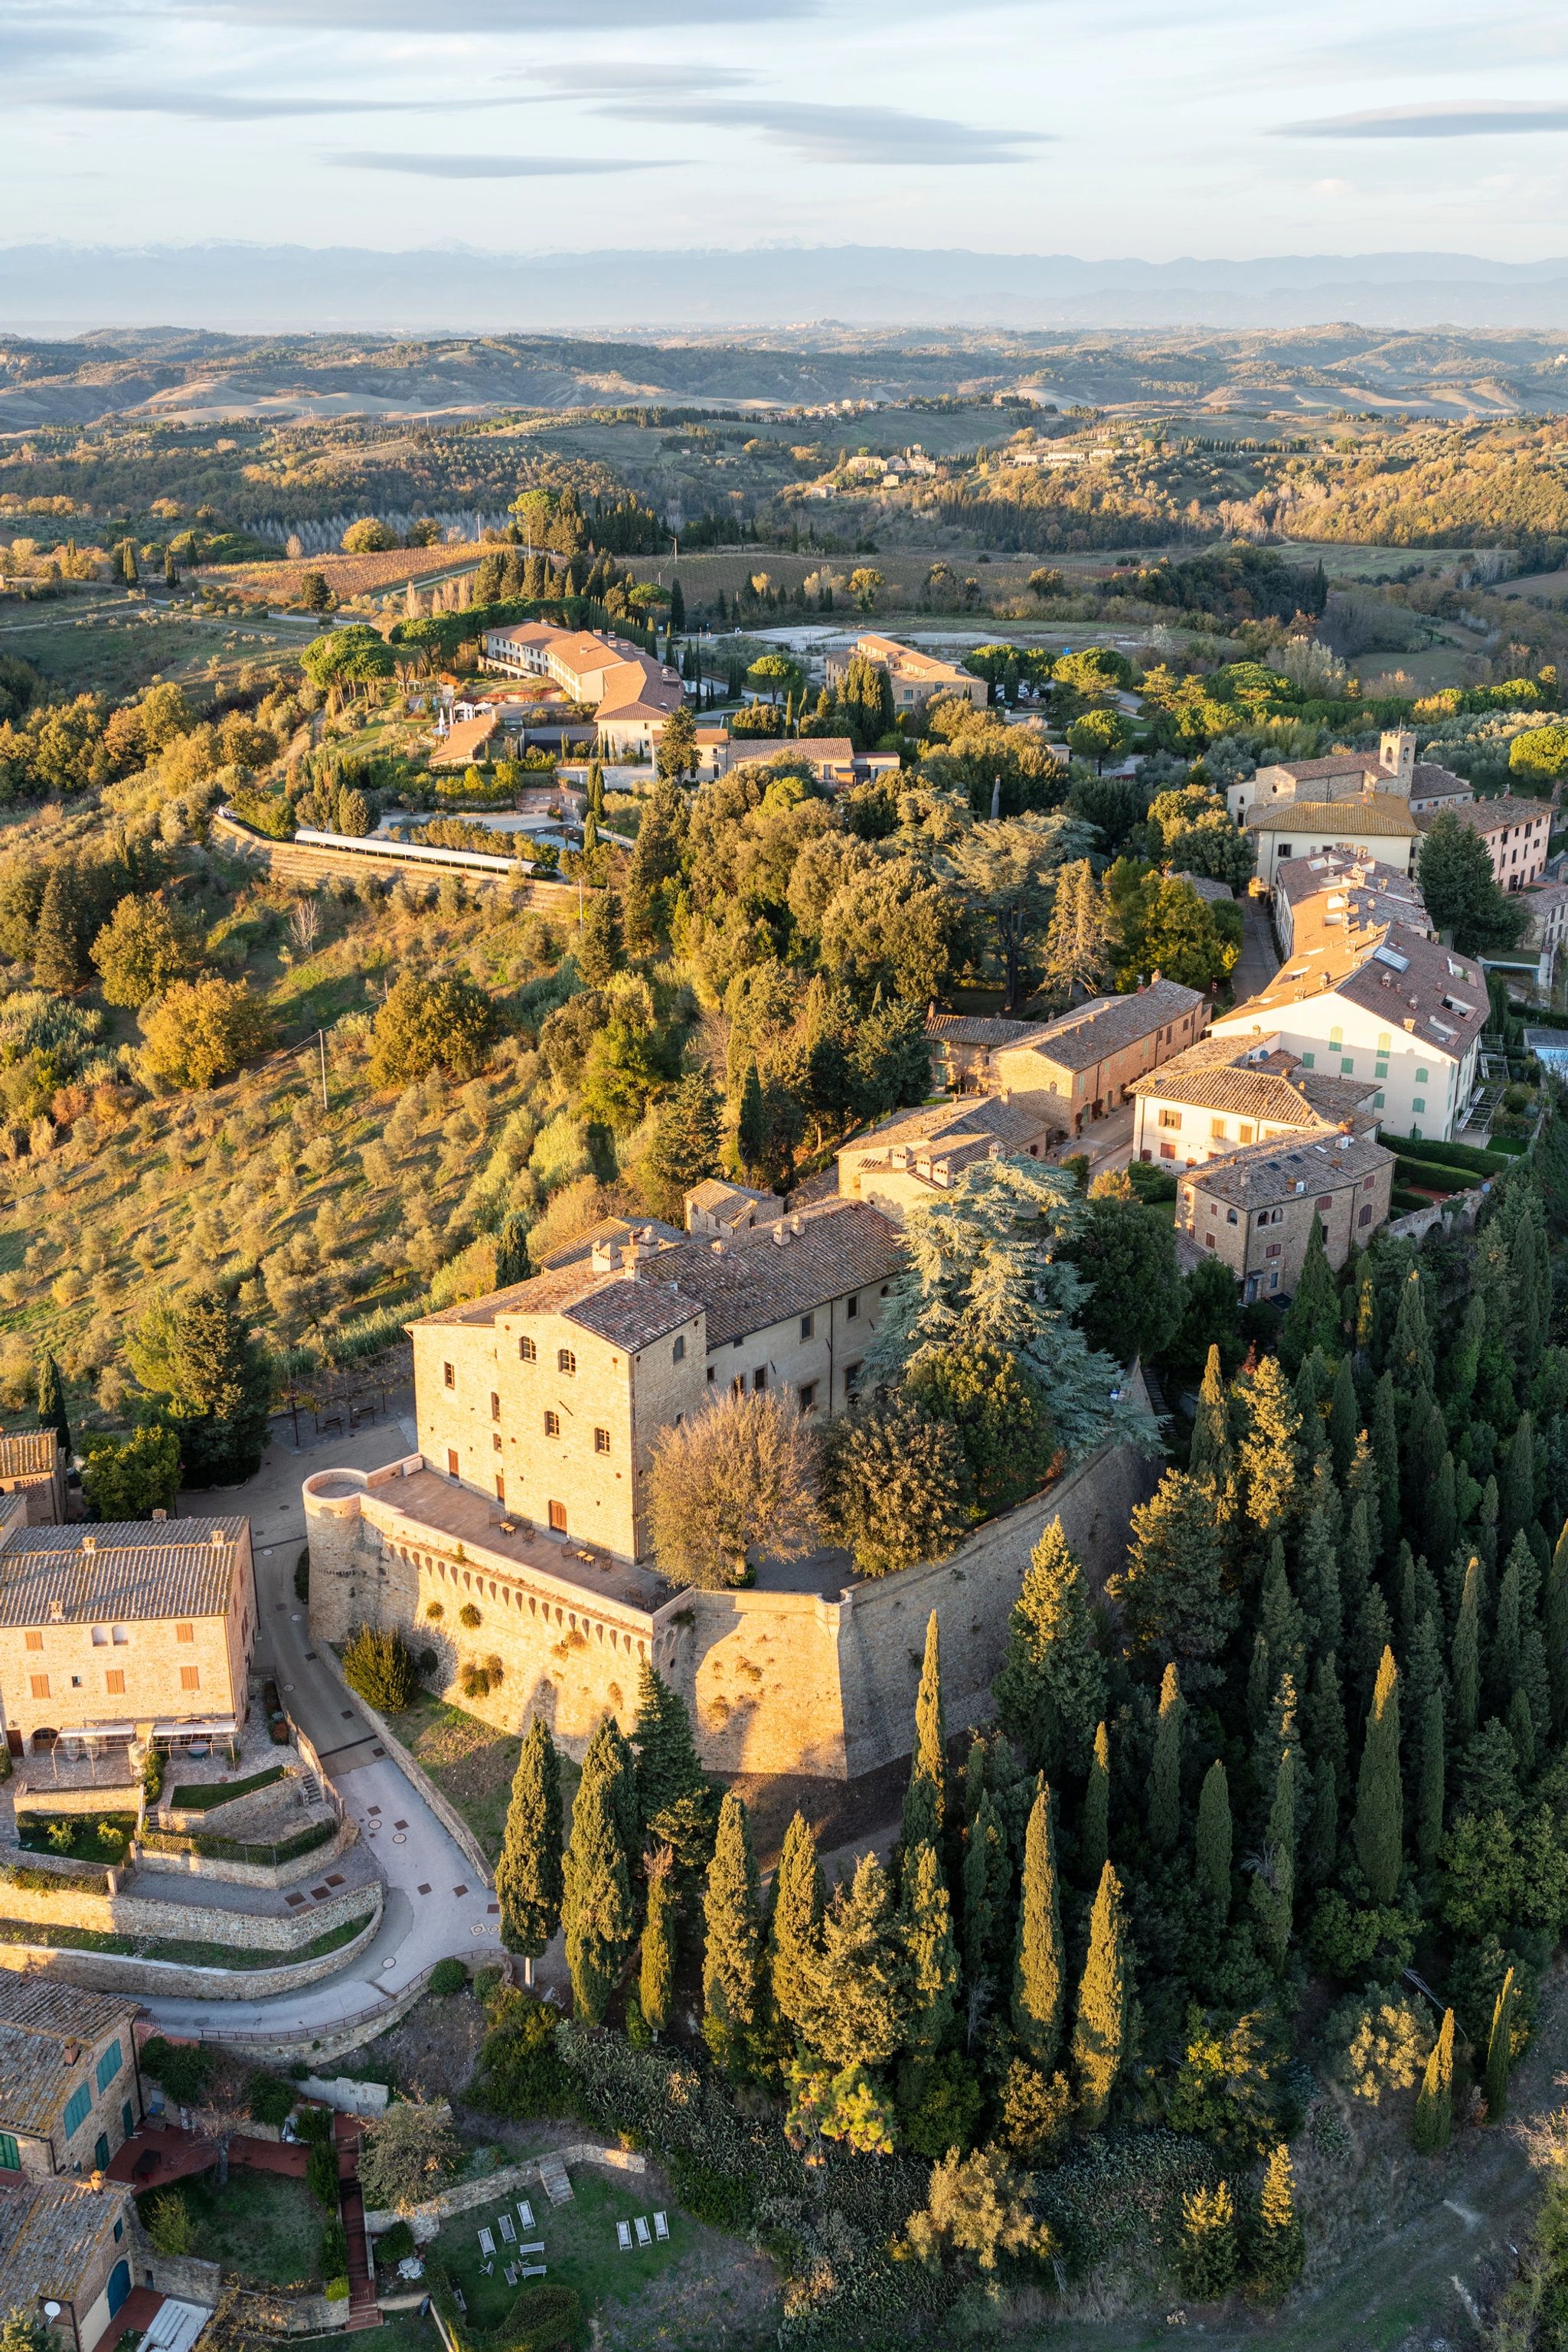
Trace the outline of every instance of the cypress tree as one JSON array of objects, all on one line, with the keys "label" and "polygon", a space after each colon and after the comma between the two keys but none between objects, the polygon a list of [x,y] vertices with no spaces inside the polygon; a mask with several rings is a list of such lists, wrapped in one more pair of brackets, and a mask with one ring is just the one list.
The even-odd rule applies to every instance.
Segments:
[{"label": "cypress tree", "polygon": [[1272,1680],[1269,1648],[1266,1635],[1259,1630],[1255,1635],[1248,1672],[1247,1700],[1248,1723],[1256,1735],[1261,1736],[1268,1722],[1270,1687]]},{"label": "cypress tree", "polygon": [[630,1742],[635,1758],[637,1821],[643,1831],[651,1828],[683,1798],[708,1786],[696,1749],[689,1712],[683,1701],[646,1658],[640,1664],[636,1717]]},{"label": "cypress tree", "polygon": [[498,1232],[496,1252],[496,1289],[505,1289],[528,1279],[533,1272],[525,1251],[529,1222],[521,1213],[512,1210],[505,1216]]},{"label": "cypress tree", "polygon": [[76,863],[69,857],[58,857],[50,867],[33,933],[32,952],[33,979],[37,987],[58,991],[74,991],[83,976],[84,927],[82,895]]},{"label": "cypress tree", "polygon": [[1424,1702],[1419,1721],[1415,1839],[1417,1857],[1424,1868],[1433,1864],[1442,1839],[1445,1800],[1445,1728],[1443,1699],[1440,1690],[1434,1690]]},{"label": "cypress tree", "polygon": [[1234,2195],[1223,2178],[1213,2189],[1199,2187],[1183,2197],[1183,2230],[1176,2255],[1176,2268],[1184,2289],[1190,2296],[1204,2301],[1218,2300],[1228,2294],[1234,2283],[1239,2261]]},{"label": "cypress tree", "polygon": [[1085,1769],[1096,1724],[1105,1711],[1108,1690],[1107,1664],[1096,1646],[1094,1617],[1083,1569],[1069,1549],[1058,1517],[1043,1528],[1010,1616],[1005,1657],[993,1686],[998,1720],[1005,1731],[1020,1745],[1031,1770],[1044,1770],[1048,1778]]},{"label": "cypress tree", "polygon": [[1500,2123],[1506,2115],[1509,2081],[1512,2060],[1512,2027],[1516,1999],[1515,1971],[1510,1964],[1496,1999],[1482,2081],[1487,2105],[1486,2121],[1489,2124]]},{"label": "cypress tree", "polygon": [[1489,1475],[1484,1486],[1479,1516],[1477,1550],[1483,1567],[1489,1577],[1495,1571],[1498,1555],[1498,1535],[1500,1513],[1500,1494],[1496,1476]]},{"label": "cypress tree", "polygon": [[1479,1613],[1480,1569],[1479,1560],[1473,1554],[1466,1568],[1461,1600],[1454,1633],[1452,1649],[1452,1678],[1456,1722],[1461,1743],[1468,1740],[1476,1731],[1480,1700]]},{"label": "cypress tree", "polygon": [[811,2049],[836,2066],[883,2064],[908,2037],[910,1996],[909,1971],[900,1923],[894,1914],[889,1882],[875,1853],[862,1855],[849,1886],[840,1886],[824,1917],[822,1958],[816,1977],[803,2038]]},{"label": "cypress tree", "polygon": [[1319,1660],[1314,1670],[1312,1686],[1303,1708],[1303,1725],[1310,1753],[1331,1760],[1341,1781],[1348,1773],[1349,1742],[1335,1654],[1331,1651]]},{"label": "cypress tree", "polygon": [[1353,1831],[1356,1853],[1375,1902],[1383,1906],[1394,1902],[1400,1876],[1403,1834],[1403,1796],[1399,1759],[1399,1678],[1391,1649],[1385,1649],[1378,1670],[1361,1762]]},{"label": "cypress tree", "polygon": [[742,1165],[748,1172],[760,1171],[766,1150],[767,1129],[766,1111],[755,1061],[748,1059],[740,1102],[737,1132],[737,1150]]},{"label": "cypress tree", "polygon": [[1303,1463],[1313,1466],[1319,1457],[1329,1458],[1330,1444],[1325,1417],[1332,1388],[1332,1368],[1322,1349],[1314,1348],[1303,1358],[1296,1375],[1291,1391],[1300,1419],[1300,1445]]},{"label": "cypress tree", "polygon": [[589,1744],[573,1810],[571,1840],[564,1858],[563,1915],[568,1963],[578,2015],[592,2025],[602,2023],[631,1946],[635,1927],[626,1844],[622,1832],[624,1783],[630,1778],[615,1746],[602,1737],[603,1725]]},{"label": "cypress tree", "polygon": [[1361,1426],[1360,1410],[1349,1351],[1341,1355],[1335,1372],[1329,1420],[1329,1436],[1335,1475],[1342,1485],[1350,1475]]},{"label": "cypress tree", "polygon": [[1048,1791],[1043,1789],[1036,1796],[1026,1830],[1012,2000],[1013,2026],[1032,2063],[1047,2075],[1054,2064],[1060,2038],[1064,1994],[1065,1958]]},{"label": "cypress tree", "polygon": [[952,1931],[951,1902],[935,1846],[926,1841],[904,1851],[900,1924],[909,1965],[911,2043],[926,2053],[935,2052],[950,2039],[961,1979],[957,1950]]},{"label": "cypress tree", "polygon": [[[1121,1610],[1124,1637],[1132,1650],[1160,1649],[1184,1659],[1208,1660],[1223,1650],[1238,1615],[1237,1597],[1227,1587],[1222,1533],[1213,1484],[1177,1471],[1167,1471],[1149,1503],[1133,1507],[1125,1568],[1110,1579],[1109,1592]],[[1251,1462],[1259,1495],[1276,1496],[1275,1454],[1260,1435]],[[1274,1508],[1266,1499],[1258,1507]]]},{"label": "cypress tree", "polygon": [[1313,1351],[1332,1352],[1339,1341],[1339,1301],[1334,1277],[1328,1263],[1321,1219],[1312,1217],[1305,1253],[1292,1297],[1281,1322],[1278,1343],[1280,1359],[1289,1371],[1296,1372]]},{"label": "cypress tree", "polygon": [[1280,1756],[1268,1817],[1263,1864],[1253,1875],[1251,1898],[1266,1948],[1270,1952],[1277,1971],[1282,1972],[1293,1925],[1295,1878],[1296,1815],[1296,1751],[1288,1746]]},{"label": "cypress tree", "polygon": [[1293,2169],[1288,2146],[1281,2141],[1269,2153],[1260,2195],[1257,2260],[1259,2275],[1274,2292],[1284,2292],[1299,2278],[1304,2263],[1305,2247],[1304,2231],[1295,2211]]},{"label": "cypress tree", "polygon": [[1368,1704],[1382,1657],[1393,1642],[1393,1623],[1381,1587],[1374,1583],[1368,1587],[1357,1612],[1352,1650],[1352,1686],[1357,1708],[1363,1710]]},{"label": "cypress tree", "polygon": [[37,1405],[37,1419],[42,1428],[53,1428],[68,1464],[72,1454],[72,1442],[60,1374],[53,1352],[46,1351],[39,1369]]},{"label": "cypress tree", "polygon": [[1227,1919],[1230,1906],[1233,1830],[1227,1778],[1223,1762],[1216,1758],[1205,1777],[1201,1789],[1197,1816],[1195,1858],[1199,1880],[1211,1895],[1222,1924]]},{"label": "cypress tree", "polygon": [[1088,1953],[1079,1986],[1072,2043],[1072,2062],[1079,2095],[1079,2120],[1085,2130],[1097,2130],[1103,2122],[1125,2053],[1129,1990],[1126,1975],[1125,1934],[1121,1889],[1116,1873],[1107,1861],[1102,1869],[1090,1916]]},{"label": "cypress tree", "polygon": [[714,1854],[708,1870],[704,1901],[703,2033],[714,2058],[731,2071],[744,2069],[762,2020],[762,1931],[758,1877],[745,1805],[731,1790],[721,1802]]},{"label": "cypress tree", "polygon": [[1151,1776],[1148,1821],[1150,1842],[1156,1851],[1167,1851],[1175,1844],[1180,1826],[1181,1748],[1184,1707],[1174,1662],[1166,1664],[1162,1682]]},{"label": "cypress tree", "polygon": [[619,900],[614,892],[607,888],[593,892],[587,902],[581,929],[577,959],[581,976],[591,987],[603,987],[614,975],[623,961],[623,942]]},{"label": "cypress tree", "polygon": [[773,2007],[798,2031],[808,2012],[812,1975],[819,1958],[824,1902],[824,1885],[814,1831],[797,1810],[786,1831],[774,1879],[768,1942],[770,1978]]},{"label": "cypress tree", "polygon": [[[1343,1559],[1340,1576],[1340,1587],[1343,1613],[1354,1616],[1372,1586],[1376,1556],[1370,1509],[1366,1498],[1359,1497],[1352,1507],[1344,1540]],[[1338,1637],[1331,1646],[1339,1648]]]},{"label": "cypress tree", "polygon": [[1551,1684],[1553,1719],[1560,1725],[1568,1722],[1568,1522],[1564,1523],[1554,1549],[1546,1581],[1543,1611],[1546,1664]]},{"label": "cypress tree", "polygon": [[505,1948],[524,1956],[531,1982],[532,1962],[542,1956],[560,1923],[563,1894],[563,1812],[558,1754],[545,1721],[535,1717],[523,1738],[514,1775],[494,1885],[500,1907],[500,1938]]},{"label": "cypress tree", "polygon": [[1257,1537],[1266,1540],[1293,1518],[1300,1498],[1300,1457],[1301,1418],[1278,1359],[1266,1355],[1237,1384],[1243,1433],[1237,1451],[1237,1465],[1249,1520]]},{"label": "cypress tree", "polygon": [[903,1804],[902,1842],[906,1849],[926,1841],[934,1845],[941,1837],[945,1823],[946,1798],[945,1735],[940,1678],[939,1626],[935,1611],[928,1616],[922,1666],[915,1709],[915,1739],[910,1775]]},{"label": "cypress tree", "polygon": [[1500,1580],[1494,1618],[1489,1684],[1493,1712],[1505,1713],[1518,1684],[1521,1661],[1521,1571],[1519,1559],[1510,1553]]},{"label": "cypress tree", "polygon": [[1385,1558],[1398,1539],[1401,1521],[1398,1429],[1393,1374],[1385,1370],[1374,1387],[1371,1434],[1373,1457],[1376,1467],[1383,1535],[1382,1550]]},{"label": "cypress tree", "polygon": [[1449,2007],[1445,2012],[1437,2037],[1426,2063],[1413,2119],[1413,2140],[1417,2152],[1426,2155],[1436,2154],[1448,2146],[1452,2128],[1452,2090],[1455,2026],[1454,2011]]},{"label": "cypress tree", "polygon": [[964,1974],[971,1986],[986,1975],[999,1956],[1005,1924],[1012,1870],[1005,1826],[990,1790],[983,1790],[969,1831],[963,1867],[963,1927]]},{"label": "cypress tree", "polygon": [[1452,1451],[1445,1450],[1436,1477],[1428,1497],[1425,1516],[1425,1547],[1427,1557],[1442,1559],[1451,1555],[1458,1532],[1455,1465]]},{"label": "cypress tree", "polygon": [[1268,1649],[1271,1670],[1277,1675],[1287,1671],[1300,1678],[1305,1666],[1305,1617],[1292,1592],[1286,1567],[1283,1545],[1277,1537],[1272,1547],[1260,1593],[1259,1623]]},{"label": "cypress tree", "polygon": [[1194,1476],[1209,1475],[1221,1484],[1230,1449],[1227,1400],[1218,1345],[1210,1343],[1200,1391],[1189,1454],[1189,1470]]},{"label": "cypress tree", "polygon": [[672,2002],[678,1898],[675,1886],[673,1852],[665,1845],[649,1853],[646,1862],[647,1897],[640,1954],[639,2000],[645,2021],[656,2037],[668,2026]]},{"label": "cypress tree", "polygon": [[1340,1565],[1334,1533],[1327,1512],[1320,1507],[1310,1514],[1302,1532],[1298,1556],[1297,1587],[1300,1601],[1316,1653],[1337,1652],[1340,1645],[1342,1612]]},{"label": "cypress tree", "polygon": [[1317,1889],[1331,1880],[1338,1864],[1339,1779],[1332,1759],[1321,1755],[1310,1773],[1310,1790],[1306,1841],[1300,1875],[1307,1885]]},{"label": "cypress tree", "polygon": [[1389,1369],[1398,1388],[1408,1396],[1432,1389],[1435,1367],[1419,1267],[1413,1265],[1402,1286],[1389,1359]]},{"label": "cypress tree", "polygon": [[1528,1410],[1521,1413],[1505,1463],[1500,1492],[1499,1546],[1506,1549],[1534,1519],[1535,1451],[1533,1417]]},{"label": "cypress tree", "polygon": [[1085,1883],[1097,1883],[1107,1863],[1109,1844],[1110,1758],[1108,1730],[1103,1719],[1096,1729],[1080,1822],[1079,1865],[1079,1874]]},{"label": "cypress tree", "polygon": [[1521,1777],[1533,1770],[1537,1759],[1538,1743],[1528,1694],[1522,1687],[1515,1690],[1508,1712],[1507,1727],[1517,1754]]}]

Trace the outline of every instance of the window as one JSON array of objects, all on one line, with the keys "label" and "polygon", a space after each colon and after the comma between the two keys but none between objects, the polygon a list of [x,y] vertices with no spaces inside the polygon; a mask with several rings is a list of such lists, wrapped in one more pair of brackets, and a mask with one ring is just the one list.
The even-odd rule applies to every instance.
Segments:
[{"label": "window", "polygon": [[1304,1051],[1300,1056],[1301,1066],[1308,1068],[1315,1068],[1315,1053],[1311,1051]]},{"label": "window", "polygon": [[455,1388],[455,1370],[453,1364],[449,1362],[443,1362],[443,1381],[445,1388],[450,1390]]},{"label": "window", "polygon": [[1268,1276],[1268,1287],[1271,1292],[1279,1289],[1280,1277],[1279,1271],[1272,1271]]},{"label": "window", "polygon": [[548,1504],[548,1523],[552,1531],[565,1533],[567,1525],[566,1507],[563,1502],[551,1500]]},{"label": "window", "polygon": [[194,1642],[194,1622],[179,1622],[175,1627],[176,1641],[181,1643],[190,1643]]},{"label": "window", "polygon": [[1214,1234],[1210,1232],[1205,1234],[1205,1243],[1206,1247],[1212,1250],[1216,1247],[1216,1241]]},{"label": "window", "polygon": [[576,1369],[576,1362],[574,1351],[568,1348],[560,1348],[557,1352],[558,1370],[563,1375],[570,1377],[574,1375]]},{"label": "window", "polygon": [[495,1479],[496,1498],[499,1504],[505,1505],[505,1486],[504,1475],[497,1472]]},{"label": "window", "polygon": [[108,1696],[123,1696],[125,1692],[125,1675],[123,1670],[107,1670],[105,1675],[105,1691]]},{"label": "window", "polygon": [[127,1629],[122,1625],[114,1625],[111,1630],[111,1638],[113,1645],[125,1645],[129,1639]]},{"label": "window", "polygon": [[856,1392],[858,1383],[861,1367],[858,1362],[846,1367],[844,1372],[844,1386],[846,1396],[851,1395]]},{"label": "window", "polygon": [[1159,1114],[1158,1125],[1163,1129],[1179,1130],[1182,1124],[1182,1115],[1180,1111],[1168,1109],[1162,1109]]},{"label": "window", "polygon": [[1332,1202],[1332,1194],[1318,1196],[1315,1205],[1319,1211],[1331,1210]]},{"label": "window", "polygon": [[64,2111],[64,2130],[68,2137],[75,2133],[89,2115],[91,2107],[91,2092],[84,2082],[72,2094]]},{"label": "window", "polygon": [[760,1392],[765,1390],[767,1385],[767,1374],[765,1367],[758,1367],[753,1370],[752,1385],[754,1391]]},{"label": "window", "polygon": [[489,1399],[490,1416],[492,1420],[499,1420],[500,1416],[500,1399],[498,1392],[491,1391]]},{"label": "window", "polygon": [[0,2132],[0,2168],[15,2171],[20,2170],[19,2150],[16,2138],[8,2133]]},{"label": "window", "polygon": [[1270,1259],[1279,1258],[1282,1255],[1282,1244],[1277,1243],[1270,1243],[1266,1249],[1266,1256]]},{"label": "window", "polygon": [[533,1362],[537,1360],[537,1345],[531,1338],[522,1337],[519,1342],[519,1360],[525,1362]]},{"label": "window", "polygon": [[554,1439],[559,1437],[561,1429],[560,1415],[552,1410],[547,1410],[543,1416],[544,1433],[547,1438]]},{"label": "window", "polygon": [[1426,1084],[1428,1080],[1429,1073],[1426,1067],[1418,1066],[1415,1072],[1415,1079],[1416,1084]]},{"label": "window", "polygon": [[185,1665],[181,1668],[181,1686],[183,1690],[194,1691],[199,1688],[199,1669],[194,1665]]},{"label": "window", "polygon": [[601,1455],[608,1455],[611,1450],[610,1433],[606,1427],[595,1427],[594,1433],[594,1445],[595,1454]]},{"label": "window", "polygon": [[858,1317],[858,1295],[852,1295],[847,1299],[846,1306],[847,1319],[854,1319]]},{"label": "window", "polygon": [[679,1363],[684,1360],[686,1346],[684,1335],[678,1335],[674,1341],[672,1352],[672,1361]]},{"label": "window", "polygon": [[502,1451],[503,1442],[500,1431],[492,1432],[492,1451],[499,1453]]},{"label": "window", "polygon": [[1256,1220],[1256,1225],[1258,1229],[1266,1228],[1269,1222],[1269,1213],[1266,1210],[1257,1213]]},{"label": "window", "polygon": [[1223,1118],[1215,1118],[1210,1121],[1210,1139],[1215,1141],[1225,1141],[1226,1133],[1226,1122]]},{"label": "window", "polygon": [[448,1477],[456,1481],[459,1475],[458,1454],[456,1449],[449,1447],[447,1451],[447,1465]]},{"label": "window", "polygon": [[1373,1100],[1373,1108],[1380,1110],[1385,1108],[1385,1097],[1384,1092],[1380,1091],[1374,1094]]},{"label": "window", "polygon": [[37,1631],[28,1631],[25,1637],[25,1647],[28,1652],[41,1652],[43,1648],[43,1633]]},{"label": "window", "polygon": [[99,2093],[103,2093],[120,2072],[122,2063],[122,2050],[121,2041],[116,2038],[101,2054],[96,2069],[96,2081]]},{"label": "window", "polygon": [[47,1699],[50,1696],[49,1679],[47,1675],[36,1675],[30,1676],[31,1695],[35,1700]]},{"label": "window", "polygon": [[1342,1075],[1351,1076],[1354,1074],[1354,1057],[1351,1055],[1342,1055],[1341,1064],[1341,1069]]},{"label": "window", "polygon": [[93,1646],[106,1646],[109,1643],[109,1634],[107,1627],[94,1626],[91,1630],[91,1642]]},{"label": "window", "polygon": [[1238,1216],[1236,1209],[1232,1207],[1227,1209],[1226,1215],[1226,1223],[1235,1226],[1238,1221]]},{"label": "window", "polygon": [[1176,1146],[1172,1142],[1163,1142],[1160,1147],[1160,1155],[1162,1159],[1174,1160]]},{"label": "window", "polygon": [[1329,1032],[1329,1044],[1331,1048],[1337,1051],[1342,1049],[1343,1042],[1342,1027],[1337,1024]]},{"label": "window", "polygon": [[1361,1208],[1358,1216],[1358,1224],[1363,1226],[1372,1222],[1373,1213],[1372,1205],[1368,1204]]},{"label": "window", "polygon": [[811,1339],[814,1333],[814,1314],[806,1313],[800,1317],[799,1336],[802,1340]]},{"label": "window", "polygon": [[1413,1098],[1412,1108],[1415,1112],[1424,1112],[1426,1107],[1424,1097],[1417,1096]]},{"label": "window", "polygon": [[811,1382],[803,1385],[799,1391],[800,1405],[803,1412],[809,1412],[815,1410],[816,1383]]}]

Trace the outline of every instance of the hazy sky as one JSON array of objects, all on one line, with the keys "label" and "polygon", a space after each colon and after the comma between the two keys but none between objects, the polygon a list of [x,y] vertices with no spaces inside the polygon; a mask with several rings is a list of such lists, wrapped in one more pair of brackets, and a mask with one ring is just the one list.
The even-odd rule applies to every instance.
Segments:
[{"label": "hazy sky", "polygon": [[1320,0],[1309,10],[1240,0],[0,0],[5,138],[0,144],[0,239],[121,243],[216,238],[400,247],[457,242],[515,253],[614,247],[885,244],[1152,257],[1442,248],[1525,260],[1568,250],[1568,10],[1560,0]]}]

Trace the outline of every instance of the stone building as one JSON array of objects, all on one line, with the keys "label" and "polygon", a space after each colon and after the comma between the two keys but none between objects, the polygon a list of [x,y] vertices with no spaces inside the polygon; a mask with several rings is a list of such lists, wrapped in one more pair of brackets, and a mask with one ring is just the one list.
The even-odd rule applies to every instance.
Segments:
[{"label": "stone building", "polygon": [[863,1200],[901,1226],[910,1207],[934,1200],[959,1183],[965,1168],[977,1161],[1002,1157],[1038,1157],[1061,1132],[1043,1097],[995,1096],[963,1097],[899,1111],[840,1149],[837,1159],[838,1192],[844,1197]]},{"label": "stone building", "polygon": [[0,1433],[0,1494],[24,1496],[23,1510],[29,1524],[52,1524],[63,1521],[67,1514],[68,1462],[56,1429],[36,1425]]},{"label": "stone building", "polygon": [[1276,1038],[1258,1040],[1212,1035],[1133,1087],[1137,1103],[1131,1155],[1143,1163],[1167,1162],[1192,1169],[1255,1144],[1299,1133],[1321,1134],[1345,1126],[1374,1131],[1377,1120],[1369,1108],[1374,1089],[1372,1080],[1331,1076],[1307,1067]]},{"label": "stone building", "polygon": [[1177,1228],[1196,1249],[1217,1256],[1234,1273],[1247,1302],[1291,1296],[1304,1260],[1314,1221],[1321,1223],[1330,1266],[1342,1267],[1352,1245],[1363,1247],[1388,1216],[1394,1157],[1370,1134],[1340,1133],[1314,1138],[1305,1135],[1256,1144],[1190,1171],[1180,1184]]},{"label": "stone building", "polygon": [[103,2168],[142,2120],[143,2107],[132,2030],[139,2005],[133,1999],[84,1990],[43,1977],[0,1972],[0,2171],[50,2175]]},{"label": "stone building", "polygon": [[62,2352],[98,2352],[132,2292],[133,2268],[145,2251],[131,2188],[94,2173],[89,2179],[41,2177],[28,2173],[0,2183],[0,2311],[19,2310],[49,2326]]},{"label": "stone building", "polygon": [[1094,999],[1047,1023],[931,1013],[925,1024],[936,1080],[962,1092],[994,1092],[1037,1108],[1058,1136],[1073,1137],[1130,1099],[1133,1081],[1196,1042],[1207,1026],[1210,1008],[1202,993],[1155,975],[1149,984],[1130,994]]}]

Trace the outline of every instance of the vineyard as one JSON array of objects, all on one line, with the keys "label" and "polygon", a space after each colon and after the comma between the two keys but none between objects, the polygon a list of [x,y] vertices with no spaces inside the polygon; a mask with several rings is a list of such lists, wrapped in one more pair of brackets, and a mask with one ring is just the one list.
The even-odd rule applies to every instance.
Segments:
[{"label": "vineyard", "polygon": [[330,554],[290,561],[205,567],[195,575],[204,585],[285,601],[299,597],[306,573],[319,572],[340,603],[400,587],[411,580],[422,580],[478,561],[484,550],[472,542],[449,544],[363,554]]}]

